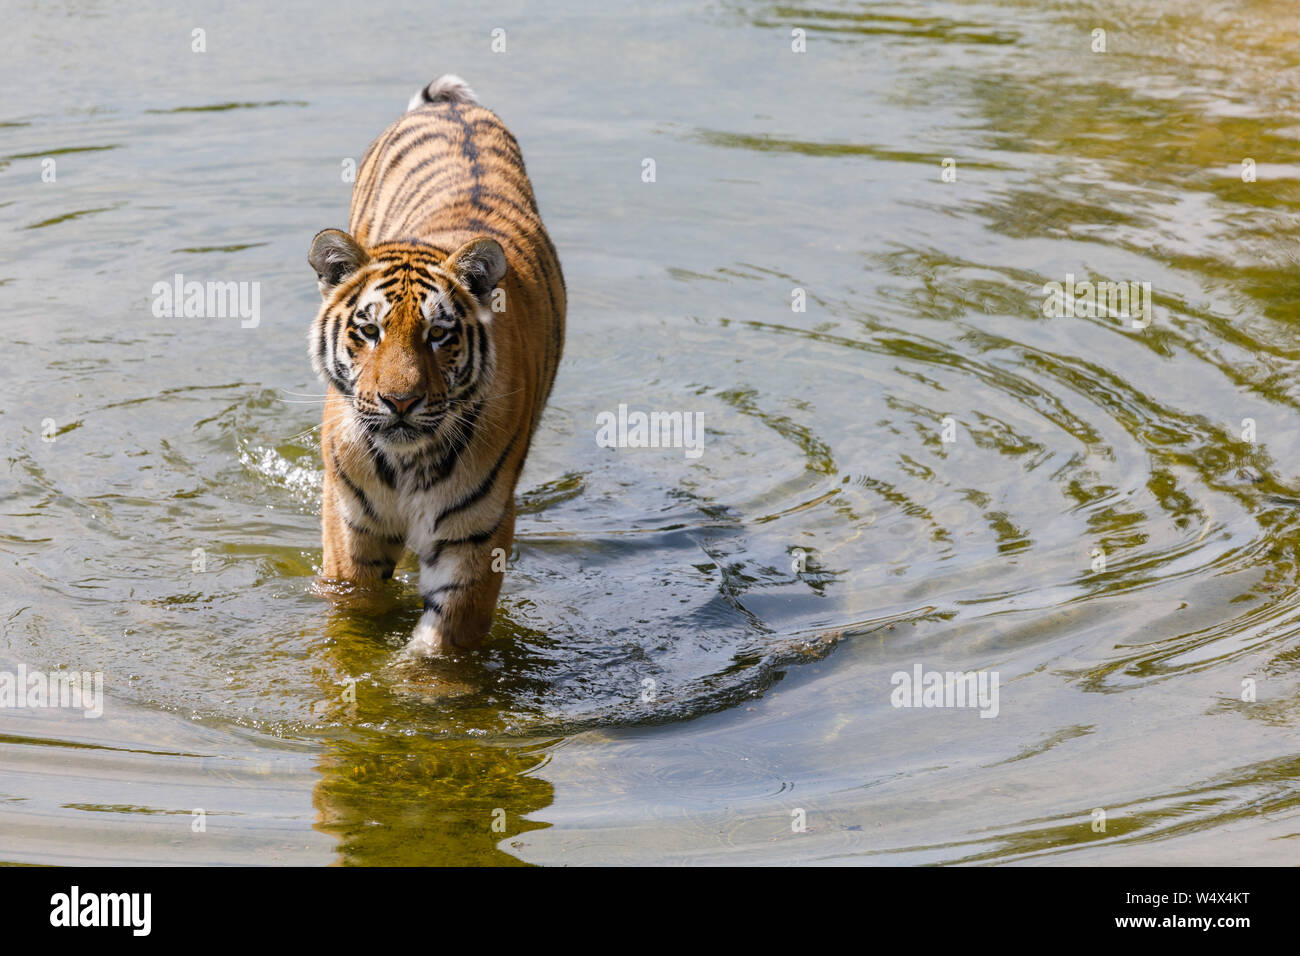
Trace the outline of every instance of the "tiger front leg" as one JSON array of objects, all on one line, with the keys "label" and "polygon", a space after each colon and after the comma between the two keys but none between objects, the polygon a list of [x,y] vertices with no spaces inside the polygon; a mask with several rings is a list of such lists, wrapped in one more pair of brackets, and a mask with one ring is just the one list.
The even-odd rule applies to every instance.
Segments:
[{"label": "tiger front leg", "polygon": [[408,652],[422,656],[434,656],[476,648],[489,633],[504,574],[505,560],[510,553],[515,517],[512,504],[496,528],[485,534],[466,538],[437,541],[421,559],[420,588],[424,610],[407,647]]},{"label": "tiger front leg", "polygon": [[344,580],[360,584],[367,584],[390,578],[404,548],[404,536],[379,528],[368,503],[362,509],[356,501],[343,498],[347,486],[341,487],[333,474],[327,474],[322,503],[322,577],[330,579]]}]

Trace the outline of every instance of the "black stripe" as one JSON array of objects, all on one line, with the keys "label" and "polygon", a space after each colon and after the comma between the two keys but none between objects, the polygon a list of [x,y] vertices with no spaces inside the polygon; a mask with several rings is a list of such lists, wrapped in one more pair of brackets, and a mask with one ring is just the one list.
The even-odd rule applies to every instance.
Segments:
[{"label": "black stripe", "polygon": [[[525,235],[529,238],[540,238],[551,263],[555,267],[554,271],[558,271],[559,264],[555,249],[542,225],[536,216],[510,198],[494,191],[488,191],[486,198],[500,203],[514,211],[523,218],[523,222],[506,219],[509,224],[517,229],[520,235],[510,237],[517,240]],[[532,258],[530,263],[540,278],[547,274],[540,267],[540,260]],[[520,253],[531,252],[518,242],[514,242]],[[534,226],[536,229],[525,229],[524,226]],[[501,214],[499,208],[496,213]]]},{"label": "black stripe", "polygon": [[477,145],[474,140],[474,129],[457,108],[453,113],[454,118],[460,122],[464,133],[461,148],[462,155],[470,164],[470,174],[473,180],[473,184],[470,191],[470,200],[476,206],[481,205],[480,198],[482,187]]},{"label": "black stripe", "polygon": [[[419,135],[409,139],[405,136],[401,136],[391,145],[387,155],[385,155],[385,174],[391,174],[413,150],[421,146],[429,143],[442,141],[447,143],[451,141],[450,133],[443,131],[430,131],[426,130]],[[393,152],[400,140],[401,148]]]},{"label": "black stripe", "polygon": [[[332,384],[345,396],[351,396],[352,392],[351,383],[343,374],[343,366],[338,360],[338,349],[339,343],[335,342],[339,320],[337,312],[326,317],[324,333],[321,338],[320,350],[319,354],[322,370]],[[326,358],[328,350],[328,343],[335,343],[335,361],[331,364],[326,365]]]},{"label": "black stripe", "polygon": [[422,595],[426,600],[444,592],[469,589],[470,585],[467,583],[449,583],[440,586]]},{"label": "black stripe", "polygon": [[326,363],[327,353],[326,342],[330,317],[328,314],[318,320],[315,326],[319,340],[316,351],[317,357],[317,363],[323,375],[330,376],[330,371]]},{"label": "black stripe", "polygon": [[345,516],[341,516],[344,524],[357,535],[376,539],[384,543],[394,546],[404,544],[405,540],[403,536],[389,535],[361,526]]},{"label": "black stripe", "polygon": [[[404,197],[390,213],[391,217],[396,219],[407,212],[417,197],[427,189],[434,190],[442,187],[438,181],[445,177],[457,178],[464,171],[454,166],[448,166],[448,158],[445,154],[424,159],[409,170],[408,181],[403,183]],[[409,182],[409,178],[432,164],[440,167],[413,184]]]},{"label": "black stripe", "polygon": [[412,475],[417,488],[422,491],[428,491],[449,476],[456,460],[461,456],[473,437],[474,426],[483,407],[483,400],[479,399],[465,412],[457,411],[452,413],[462,424],[456,435],[440,452],[437,446],[430,450],[430,454],[437,453],[435,457],[424,461],[418,475]]},{"label": "black stripe", "polygon": [[329,346],[336,342],[338,317],[337,312],[330,312],[325,319],[320,354],[322,367],[331,379],[338,378],[336,369],[337,361],[337,355],[333,364],[327,364],[328,355],[332,351]]},{"label": "black stripe", "polygon": [[377,163],[370,166],[370,160],[383,152],[399,131],[398,125],[394,124],[383,134],[367,148],[359,167],[359,175],[354,187],[352,199],[355,205],[359,196],[364,195],[368,196],[373,190],[373,182],[379,170]]},{"label": "black stripe", "polygon": [[333,461],[333,469],[334,473],[357,499],[367,517],[374,521],[378,521],[379,517],[369,500],[362,490],[349,478],[336,461]]},{"label": "black stripe", "polygon": [[501,527],[509,508],[503,510],[494,525],[490,528],[462,538],[454,539],[444,539],[438,543],[444,546],[458,546],[468,544],[481,544],[491,539]]},{"label": "black stripe", "polygon": [[558,365],[559,353],[562,343],[560,328],[562,317],[555,295],[553,283],[547,279],[552,273],[558,276],[563,286],[563,279],[555,249],[544,229],[539,227],[536,234],[543,239],[545,248],[552,260],[553,269],[544,270],[540,261],[530,249],[517,242],[512,242],[511,245],[518,256],[524,259],[535,275],[543,284],[551,308],[550,325],[551,334],[546,353],[546,365],[553,369]]},{"label": "black stripe", "polygon": [[461,151],[463,158],[469,162],[470,166],[469,173],[472,181],[468,198],[472,206],[482,207],[481,196],[482,192],[481,169],[479,163],[477,145],[474,140],[474,130],[471,124],[464,116],[457,105],[453,104],[453,108],[449,111],[451,117],[460,124],[462,131]]},{"label": "black stripe", "polygon": [[[387,161],[394,150],[410,141],[414,137],[429,133],[431,127],[437,129],[437,125],[419,121],[403,123],[400,118],[393,126],[376,152],[376,158],[382,158]],[[381,169],[376,167],[378,171],[385,172],[391,168],[391,163]],[[447,136],[446,132],[439,135]]]},{"label": "black stripe", "polygon": [[[517,221],[506,218],[507,222],[524,232],[522,226],[532,226],[538,232],[542,232],[540,220],[536,213],[521,205],[514,199],[495,190],[487,190],[483,198],[506,207],[521,218]],[[493,207],[495,212],[501,215],[502,209]]]},{"label": "black stripe", "polygon": [[[382,177],[391,176],[399,167],[407,155],[419,147],[433,142],[442,141],[450,142],[450,133],[438,131],[424,131],[412,137],[408,134],[413,130],[419,131],[420,127],[413,125],[400,133],[394,138],[380,158],[383,164]],[[378,210],[373,200],[384,184],[384,178],[378,178],[371,186],[366,196],[365,204],[368,208],[368,232],[376,232],[379,225],[377,218]],[[401,147],[396,146],[400,141]]]},{"label": "black stripe", "polygon": [[461,426],[453,439],[435,461],[434,470],[440,476],[439,480],[449,474],[454,463],[464,452],[473,438],[475,426],[484,406],[484,400],[479,398],[466,413],[461,413],[459,417]]},{"label": "black stripe", "polygon": [[447,256],[448,250],[426,240],[414,237],[410,237],[401,240],[387,241],[375,244],[370,250],[373,261],[391,264],[402,264],[409,257],[417,257],[423,255],[436,255]]},{"label": "black stripe", "polygon": [[458,284],[447,291],[451,292],[451,304],[454,312],[457,319],[464,323],[466,322],[469,313],[464,304],[460,299],[457,294],[463,292],[462,287]]},{"label": "black stripe", "polygon": [[435,528],[445,519],[455,513],[471,507],[491,492],[502,467],[513,448],[518,437],[517,431],[482,482],[459,501],[440,512],[435,520]]},{"label": "black stripe", "polygon": [[[350,359],[355,359],[354,353],[346,348],[346,344],[342,342],[336,342],[334,365],[330,370],[331,378],[339,389],[346,395],[352,395],[351,381],[346,377],[347,369],[340,359],[340,352],[346,351]],[[330,334],[337,338],[337,321],[334,329]]]},{"label": "black stripe", "polygon": [[464,379],[456,390],[458,396],[473,390],[479,378],[477,360],[480,331],[476,323],[464,323],[463,330],[465,341],[463,352],[465,357],[463,362],[464,374]]},{"label": "black stripe", "polygon": [[441,617],[445,615],[445,606],[440,602],[434,597],[445,592],[469,589],[470,585],[466,584],[446,584],[422,595],[423,611],[432,611]]},{"label": "black stripe", "polygon": [[352,392],[351,383],[332,373],[330,373],[330,381],[339,392],[345,396],[352,397]]},{"label": "black stripe", "polygon": [[370,435],[366,434],[365,438],[378,478],[390,488],[396,488],[396,474],[393,467],[383,452],[379,449]]}]

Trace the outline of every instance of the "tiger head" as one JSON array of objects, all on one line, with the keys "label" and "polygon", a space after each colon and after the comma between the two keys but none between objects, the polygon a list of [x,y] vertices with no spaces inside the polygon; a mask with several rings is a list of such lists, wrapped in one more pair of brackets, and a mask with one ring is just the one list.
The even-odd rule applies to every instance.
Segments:
[{"label": "tiger head", "polygon": [[374,440],[398,449],[432,440],[449,414],[470,404],[485,390],[493,365],[489,296],[506,273],[506,255],[497,241],[483,237],[472,240],[448,256],[419,242],[382,243],[366,249],[341,230],[325,229],[314,237],[308,259],[317,276],[323,303],[309,336],[313,369],[340,393],[356,423]]}]

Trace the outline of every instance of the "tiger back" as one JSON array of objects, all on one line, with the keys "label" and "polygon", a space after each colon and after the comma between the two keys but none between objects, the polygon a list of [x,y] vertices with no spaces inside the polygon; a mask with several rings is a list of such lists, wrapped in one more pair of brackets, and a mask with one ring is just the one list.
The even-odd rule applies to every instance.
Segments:
[{"label": "tiger back", "polygon": [[350,207],[349,233],[327,228],[314,238],[309,256],[323,299],[309,339],[314,368],[328,386],[321,433],[323,577],[364,583],[389,577],[406,547],[419,558],[423,611],[409,648],[431,654],[476,647],[490,627],[514,533],[514,490],[553,382],[563,348],[566,296],[558,255],[541,221],[517,142],[495,114],[480,106],[463,80],[446,75],[415,94],[408,111],[373,141],[358,169]]}]

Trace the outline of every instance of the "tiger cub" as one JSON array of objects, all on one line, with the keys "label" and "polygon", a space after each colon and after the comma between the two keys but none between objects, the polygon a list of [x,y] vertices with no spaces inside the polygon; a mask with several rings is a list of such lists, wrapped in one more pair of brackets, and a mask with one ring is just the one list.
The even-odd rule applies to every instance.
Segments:
[{"label": "tiger cub", "polygon": [[350,234],[329,228],[314,236],[308,257],[324,300],[309,335],[312,366],[328,387],[320,439],[325,474],[322,499],[323,577],[364,583],[390,577],[406,546],[419,558],[423,612],[408,647],[413,652],[432,655],[476,647],[489,631],[515,529],[514,490],[554,379],[564,340],[566,293],[557,253],[542,224],[518,144],[495,114],[481,106],[463,80],[447,74],[414,95],[407,111],[370,145],[358,170],[350,205]]}]

